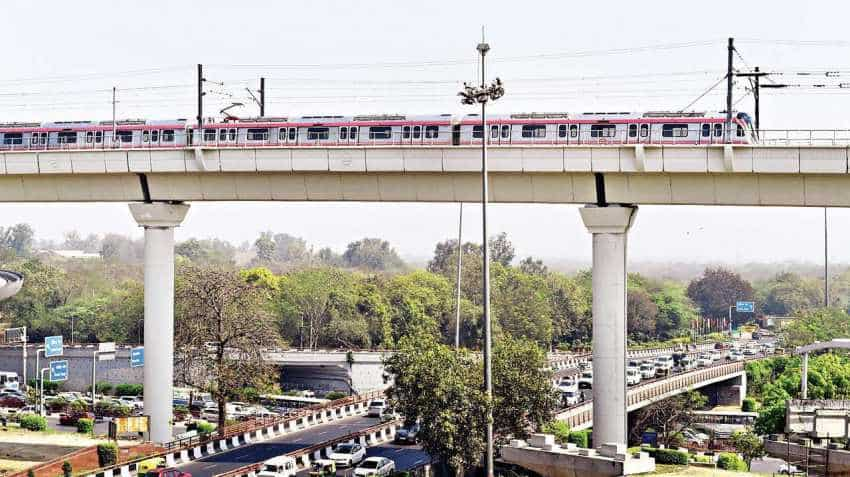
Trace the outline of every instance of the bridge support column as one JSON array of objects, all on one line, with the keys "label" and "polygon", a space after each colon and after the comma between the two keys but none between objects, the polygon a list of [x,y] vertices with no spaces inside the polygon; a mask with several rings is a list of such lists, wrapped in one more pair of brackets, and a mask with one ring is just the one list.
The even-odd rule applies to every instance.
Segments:
[{"label": "bridge support column", "polygon": [[593,237],[592,294],[593,380],[593,439],[596,447],[612,443],[627,444],[626,375],[626,337],[627,333],[626,300],[626,268],[627,234],[637,212],[637,206],[615,206],[601,207],[589,205],[580,209],[583,222]]},{"label": "bridge support column", "polygon": [[808,363],[809,353],[803,353],[802,356],[801,384],[801,399],[808,399],[807,394],[807,385],[808,367]]},{"label": "bridge support column", "polygon": [[171,422],[172,418],[174,334],[174,228],[182,223],[189,208],[189,204],[143,203],[132,203],[129,208],[137,223],[145,229],[144,274],[144,325],[145,363],[143,372],[144,394],[144,414],[150,417],[150,440],[161,443],[172,440]]}]

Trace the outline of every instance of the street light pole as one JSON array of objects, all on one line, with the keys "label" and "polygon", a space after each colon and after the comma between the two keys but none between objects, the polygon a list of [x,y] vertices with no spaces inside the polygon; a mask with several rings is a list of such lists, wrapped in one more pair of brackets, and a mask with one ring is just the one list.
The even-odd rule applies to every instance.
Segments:
[{"label": "street light pole", "polygon": [[486,125],[486,103],[491,100],[496,100],[504,95],[504,89],[498,77],[490,86],[486,85],[485,64],[485,57],[490,48],[488,43],[483,41],[476,46],[481,58],[481,81],[480,86],[474,87],[464,83],[464,90],[459,93],[462,98],[462,104],[472,105],[478,102],[481,106],[481,129],[482,151],[481,173],[482,187],[482,221],[483,237],[482,241],[483,259],[482,275],[483,289],[483,301],[484,339],[483,349],[485,394],[488,400],[488,408],[486,418],[486,432],[487,444],[484,462],[485,466],[486,477],[494,477],[494,445],[492,404],[493,400],[492,383],[491,336],[489,254],[487,227],[487,208],[489,196],[487,157],[487,147],[488,133]]},{"label": "street light pole", "polygon": [[830,307],[829,290],[828,255],[828,219],[827,212],[828,208],[824,207],[824,307]]},{"label": "street light pole", "polygon": [[462,237],[463,215],[463,205],[462,201],[459,205],[459,214],[457,248],[458,257],[457,260],[456,285],[456,313],[455,348],[459,350],[460,344],[460,313],[462,265]]}]

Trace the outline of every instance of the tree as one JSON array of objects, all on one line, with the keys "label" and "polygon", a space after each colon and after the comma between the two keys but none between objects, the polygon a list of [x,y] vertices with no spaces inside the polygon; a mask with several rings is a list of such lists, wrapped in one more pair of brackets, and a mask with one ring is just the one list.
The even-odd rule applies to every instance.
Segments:
[{"label": "tree", "polygon": [[569,278],[559,274],[552,274],[548,277],[549,299],[551,300],[553,329],[553,344],[569,343],[573,345],[589,343],[591,335],[591,292],[588,280]]},{"label": "tree", "polygon": [[283,263],[302,263],[307,262],[310,258],[311,252],[304,239],[284,233],[280,233],[273,236],[273,240],[275,244],[275,251],[277,260]]},{"label": "tree", "polygon": [[774,404],[770,406],[760,408],[759,413],[754,423],[754,430],[758,435],[779,434],[784,432],[786,420],[786,406],[784,402],[778,404]]},{"label": "tree", "polygon": [[264,359],[262,350],[275,347],[279,341],[264,301],[265,295],[260,288],[246,282],[235,272],[206,267],[187,266],[179,272],[176,290],[175,349],[175,371],[179,381],[211,392],[218,405],[219,415],[218,430],[223,433],[225,428],[226,399],[248,385],[258,387],[270,381],[273,369]]},{"label": "tree", "polygon": [[505,232],[503,232],[489,239],[488,244],[490,251],[490,259],[492,262],[499,263],[505,267],[509,267],[515,256],[515,250],[513,244],[509,241]]},{"label": "tree", "polygon": [[404,263],[387,241],[375,238],[365,238],[348,244],[347,248],[342,257],[347,266],[355,268],[363,268],[373,271],[379,271],[398,270],[404,268]]},{"label": "tree", "polygon": [[529,256],[524,259],[520,262],[520,270],[524,273],[532,275],[539,275],[544,276],[548,274],[548,268],[544,264],[542,260],[538,259],[535,260],[533,257]]},{"label": "tree", "polygon": [[494,262],[491,269],[492,279],[492,314],[501,331],[512,336],[531,339],[544,346],[548,346],[552,339],[552,317],[551,301],[547,295],[547,289],[545,279],[538,275],[525,274],[518,269],[504,266],[498,262]]},{"label": "tree", "polygon": [[262,262],[267,263],[271,262],[275,259],[276,245],[273,239],[273,236],[271,232],[264,232],[254,241],[254,247],[256,250],[257,259]]},{"label": "tree", "polygon": [[658,308],[649,293],[642,289],[638,288],[629,288],[627,295],[627,319],[629,336],[636,341],[646,341],[656,338],[656,317],[658,312]]},{"label": "tree", "polygon": [[783,316],[789,316],[821,306],[823,302],[823,294],[822,283],[812,279],[804,279],[795,273],[785,272],[777,275],[771,280],[766,283],[760,293],[761,309],[765,314]]},{"label": "tree", "polygon": [[454,311],[452,288],[448,280],[444,277],[423,271],[416,271],[408,274],[394,277],[387,282],[384,293],[390,307],[390,314],[392,326],[393,340],[397,342],[401,337],[412,334],[416,331],[421,331],[433,335],[440,335],[440,330],[445,328],[445,324],[449,322],[449,315]]},{"label": "tree", "polygon": [[828,341],[835,338],[842,338],[850,336],[850,315],[844,310],[832,308],[800,312],[797,317],[783,332],[787,346],[797,346],[810,344],[816,341]]},{"label": "tree", "polygon": [[0,248],[6,248],[10,249],[18,256],[25,256],[29,255],[33,244],[34,236],[34,232],[31,226],[25,223],[21,223],[5,228],[0,227]]},{"label": "tree", "polygon": [[631,429],[633,439],[637,440],[647,428],[654,428],[658,434],[660,442],[666,445],[670,445],[678,434],[693,423],[695,418],[693,411],[706,406],[707,398],[699,392],[689,391],[665,400],[654,403],[638,411],[634,425]]},{"label": "tree", "polygon": [[715,318],[722,318],[728,316],[730,306],[741,300],[751,300],[753,296],[753,290],[751,284],[745,280],[738,274],[723,268],[706,268],[702,276],[690,282],[687,289],[687,296],[700,307],[703,315]]},{"label": "tree", "polygon": [[175,247],[175,254],[182,256],[197,264],[210,264],[233,265],[235,256],[235,248],[228,242],[218,239],[206,239],[202,240],[191,238],[189,240],[178,243]]},{"label": "tree", "polygon": [[750,469],[752,460],[756,458],[760,458],[766,455],[766,451],[763,443],[759,437],[751,431],[747,430],[745,431],[736,431],[731,437],[731,442],[736,449],[742,456],[747,465],[747,470]]}]

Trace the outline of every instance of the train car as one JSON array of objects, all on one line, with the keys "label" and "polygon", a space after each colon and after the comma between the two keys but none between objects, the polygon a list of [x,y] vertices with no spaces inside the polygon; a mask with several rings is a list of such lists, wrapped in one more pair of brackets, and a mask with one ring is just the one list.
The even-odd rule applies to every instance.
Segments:
[{"label": "train car", "polygon": [[12,123],[0,124],[0,148],[7,150],[26,149],[32,150],[55,149],[145,148],[182,147],[186,145],[186,123],[185,119],[171,120],[138,120],[117,120],[113,126],[113,121],[64,121],[41,123]]}]

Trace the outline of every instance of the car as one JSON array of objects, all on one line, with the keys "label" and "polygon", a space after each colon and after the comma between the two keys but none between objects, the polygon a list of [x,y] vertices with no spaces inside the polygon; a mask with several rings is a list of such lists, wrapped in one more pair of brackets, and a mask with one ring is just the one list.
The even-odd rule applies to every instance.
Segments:
[{"label": "car", "polygon": [[392,475],[395,471],[395,463],[391,460],[385,457],[370,457],[364,460],[358,467],[354,469],[354,476],[362,477],[373,476],[384,477]]},{"label": "car", "polygon": [[351,467],[361,462],[366,456],[366,449],[361,444],[355,443],[343,443],[336,446],[328,457],[332,461],[339,467]]},{"label": "car", "polygon": [[393,408],[388,407],[383,409],[379,417],[382,422],[388,422],[393,421],[399,418],[399,416]]},{"label": "car", "polygon": [[713,362],[720,361],[722,358],[722,354],[718,351],[713,351],[709,353],[709,354]]},{"label": "car", "polygon": [[418,435],[420,428],[420,424],[415,422],[416,423],[407,423],[399,429],[396,432],[394,439],[395,442],[402,443],[416,443],[418,440]]},{"label": "car", "polygon": [[786,463],[782,463],[778,469],[778,473],[788,475],[800,473],[800,470],[795,465]]},{"label": "car", "polygon": [[183,472],[175,468],[156,468],[148,471],[145,475],[145,477],[192,477],[190,473]]},{"label": "car", "polygon": [[674,363],[673,357],[664,355],[663,356],[659,356],[655,359],[656,375],[663,376],[669,374],[672,370]]},{"label": "car", "polygon": [[579,390],[572,390],[566,391],[561,392],[561,399],[564,406],[569,407],[578,404],[581,400],[581,396]]},{"label": "car", "polygon": [[639,369],[641,362],[638,360],[631,359],[633,360],[628,360],[627,364],[627,368],[632,368]]},{"label": "car", "polygon": [[257,474],[258,477],[295,477],[297,474],[297,468],[295,459],[292,457],[287,455],[283,455],[272,458],[266,461],[263,466]]},{"label": "car", "polygon": [[561,390],[577,389],[578,383],[576,376],[564,376],[559,379],[557,387]]},{"label": "car", "polygon": [[656,372],[655,365],[651,363],[644,362],[640,367],[640,371],[642,379],[651,379],[656,376]]},{"label": "car", "polygon": [[711,358],[710,354],[706,353],[701,353],[703,354],[698,355],[696,363],[697,363],[697,367],[704,367],[711,366],[713,362],[712,358]]},{"label": "car", "polygon": [[743,356],[755,356],[757,355],[757,351],[753,348],[752,347],[748,347],[743,350]]},{"label": "car", "polygon": [[367,414],[368,417],[380,417],[383,411],[387,406],[387,402],[382,399],[374,399],[369,402]]},{"label": "car", "polygon": [[69,426],[73,426],[77,425],[78,419],[85,418],[95,420],[95,415],[91,412],[72,412],[70,413],[61,413],[59,421],[60,425]]},{"label": "car", "polygon": [[39,411],[38,406],[34,405],[27,405],[19,409],[20,414],[21,413],[38,413]]},{"label": "car", "polygon": [[26,406],[26,399],[22,397],[15,395],[7,395],[0,398],[0,407],[5,408],[20,408]]},{"label": "car", "polygon": [[698,447],[703,447],[708,444],[709,436],[706,434],[697,432],[691,429],[687,428],[681,431],[681,435],[684,440],[689,444],[694,445]]},{"label": "car", "polygon": [[144,404],[140,397],[136,396],[118,396],[117,401],[121,404],[131,408],[132,409],[140,409],[144,407]]},{"label": "car", "polygon": [[593,374],[592,370],[582,372],[578,382],[578,388],[583,389],[591,389],[593,382]]},{"label": "car", "polygon": [[631,368],[627,368],[626,373],[626,378],[627,386],[630,386],[639,384],[641,380],[641,374],[639,369]]},{"label": "car", "polygon": [[680,367],[682,371],[686,371],[694,369],[696,365],[695,359],[689,356],[685,356],[680,362]]},{"label": "car", "polygon": [[218,406],[217,405],[213,406],[204,407],[200,414],[201,418],[211,422],[217,422],[219,418],[219,413]]},{"label": "car", "polygon": [[729,359],[732,361],[740,361],[744,359],[743,355],[740,351],[734,350],[729,354]]}]

